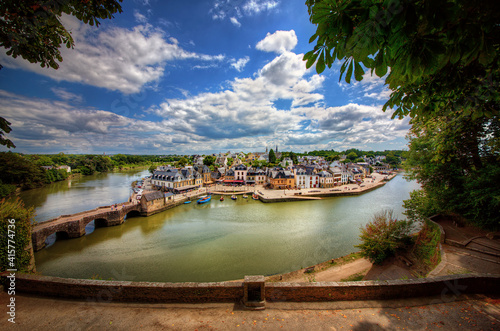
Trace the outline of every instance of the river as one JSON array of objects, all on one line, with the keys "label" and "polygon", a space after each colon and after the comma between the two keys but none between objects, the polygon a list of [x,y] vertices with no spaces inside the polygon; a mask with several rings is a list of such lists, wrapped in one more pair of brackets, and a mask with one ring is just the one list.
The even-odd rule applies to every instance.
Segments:
[{"label": "river", "polygon": [[[265,204],[251,199],[226,200],[222,202],[215,198],[209,203],[202,205],[193,204],[183,205],[149,217],[129,218],[120,226],[99,229],[80,238],[56,242],[35,254],[37,270],[45,275],[73,278],[92,278],[141,281],[184,282],[188,281],[199,282],[240,279],[247,275],[284,273],[315,264],[356,251],[355,245],[359,243],[359,228],[368,222],[376,212],[391,208],[399,217],[403,217],[402,201],[409,198],[409,192],[420,187],[414,182],[407,182],[401,174],[382,187],[359,196],[330,198],[318,200]],[[61,214],[91,209],[97,206],[127,200],[131,181],[148,172],[123,172],[104,175],[94,178],[84,178],[72,183],[70,187],[47,188],[46,196],[36,196],[38,202],[25,201],[29,205],[36,205],[40,221]]]}]

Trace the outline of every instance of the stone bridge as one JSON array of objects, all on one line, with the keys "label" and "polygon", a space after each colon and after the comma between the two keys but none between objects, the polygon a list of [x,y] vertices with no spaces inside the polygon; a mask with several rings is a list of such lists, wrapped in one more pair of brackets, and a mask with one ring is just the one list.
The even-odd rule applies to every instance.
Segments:
[{"label": "stone bridge", "polygon": [[70,215],[62,215],[54,219],[36,224],[32,230],[32,241],[34,251],[38,251],[45,247],[45,242],[47,237],[55,233],[57,238],[77,238],[85,235],[85,228],[87,224],[94,220],[95,228],[113,226],[122,224],[126,216],[137,216],[142,215],[142,209],[140,204],[124,203],[118,205],[118,211],[110,206],[100,207],[93,210],[78,213]]}]

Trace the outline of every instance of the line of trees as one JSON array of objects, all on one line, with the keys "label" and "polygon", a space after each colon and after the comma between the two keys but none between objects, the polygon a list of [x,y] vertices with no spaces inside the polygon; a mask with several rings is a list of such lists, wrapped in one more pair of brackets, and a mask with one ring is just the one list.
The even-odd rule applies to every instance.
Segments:
[{"label": "line of trees", "polygon": [[[39,187],[51,183],[67,179],[70,174],[64,169],[57,169],[58,166],[67,165],[71,167],[73,173],[79,173],[83,175],[91,175],[95,173],[106,172],[110,171],[116,168],[121,169],[125,167],[147,165],[161,162],[176,161],[180,157],[173,156],[164,158],[154,155],[129,155],[119,154],[111,156],[97,155],[67,155],[63,153],[48,155],[26,155],[9,152],[0,152],[0,198],[10,195],[18,188],[22,190]],[[50,169],[42,167],[52,167]]]}]

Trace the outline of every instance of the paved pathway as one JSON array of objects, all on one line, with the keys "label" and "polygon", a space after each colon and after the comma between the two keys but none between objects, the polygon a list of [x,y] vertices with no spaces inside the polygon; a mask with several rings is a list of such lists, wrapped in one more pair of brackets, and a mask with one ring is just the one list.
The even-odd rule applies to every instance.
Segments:
[{"label": "paved pathway", "polygon": [[401,300],[316,303],[268,303],[265,311],[246,311],[238,304],[147,304],[84,302],[16,295],[16,313],[15,326],[7,321],[6,307],[8,296],[3,291],[0,295],[0,329],[5,330],[167,330],[245,330],[253,329],[288,330],[498,330],[500,325],[500,299],[483,296],[462,297],[450,302],[444,302],[438,297]]}]

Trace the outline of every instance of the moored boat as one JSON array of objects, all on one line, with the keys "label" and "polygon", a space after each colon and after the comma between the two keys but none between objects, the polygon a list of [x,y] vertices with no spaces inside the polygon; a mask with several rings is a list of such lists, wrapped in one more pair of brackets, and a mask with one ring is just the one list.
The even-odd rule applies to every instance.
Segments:
[{"label": "moored boat", "polygon": [[187,201],[185,201],[184,204],[188,204],[192,202],[189,200]]},{"label": "moored boat", "polygon": [[224,197],[222,195],[220,198],[220,201],[224,201]]},{"label": "moored boat", "polygon": [[232,195],[231,198],[232,200],[236,200],[238,198],[234,195]]},{"label": "moored boat", "polygon": [[243,195],[242,198],[247,199],[249,197],[247,195]]},{"label": "moored boat", "polygon": [[252,197],[252,199],[257,200],[259,200],[258,196],[255,194],[253,194]]},{"label": "moored boat", "polygon": [[209,194],[208,196],[204,196],[200,197],[200,199],[196,202],[199,204],[205,203],[210,201],[211,200],[211,196]]}]

